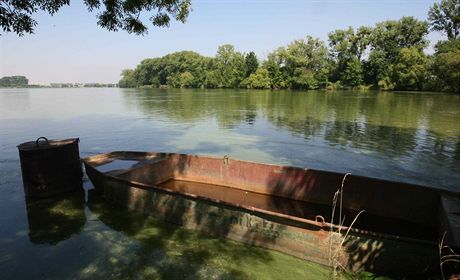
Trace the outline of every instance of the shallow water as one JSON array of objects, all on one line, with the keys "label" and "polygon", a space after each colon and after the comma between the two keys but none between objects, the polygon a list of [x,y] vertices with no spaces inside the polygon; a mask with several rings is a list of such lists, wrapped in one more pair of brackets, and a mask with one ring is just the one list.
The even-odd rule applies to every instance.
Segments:
[{"label": "shallow water", "polygon": [[[16,145],[43,136],[53,139],[79,137],[81,156],[116,150],[162,151],[233,157],[248,160],[329,170],[407,182],[460,191],[460,96],[440,93],[414,93],[300,92],[274,91],[91,89],[78,89],[0,89],[0,279],[25,279],[124,278],[147,276],[159,279],[182,278],[185,273],[191,278],[224,279],[270,278],[275,279],[316,279],[328,274],[324,269],[281,254],[210,238],[162,224],[153,218],[140,216],[115,209],[85,193],[59,200],[25,201]],[[85,181],[85,190],[92,189],[91,182]]]}]

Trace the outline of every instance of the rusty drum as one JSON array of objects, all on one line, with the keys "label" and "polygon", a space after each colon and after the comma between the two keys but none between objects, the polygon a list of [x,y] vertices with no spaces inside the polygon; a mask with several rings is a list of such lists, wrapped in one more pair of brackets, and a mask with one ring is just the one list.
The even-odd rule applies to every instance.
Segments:
[{"label": "rusty drum", "polygon": [[75,138],[60,140],[49,140],[44,137],[40,137],[36,141],[26,142],[18,145],[25,194],[29,197],[46,197],[82,188],[82,167],[79,155],[79,139]]}]

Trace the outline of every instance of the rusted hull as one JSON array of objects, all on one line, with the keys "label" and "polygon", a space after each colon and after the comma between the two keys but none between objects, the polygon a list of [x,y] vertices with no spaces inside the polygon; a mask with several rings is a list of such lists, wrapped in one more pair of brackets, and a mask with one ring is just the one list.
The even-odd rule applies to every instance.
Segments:
[{"label": "rusted hull", "polygon": [[[432,273],[438,269],[439,259],[436,242],[427,238],[414,238],[408,234],[402,236],[357,229],[351,229],[345,238],[345,234],[348,228],[336,226],[323,221],[321,207],[314,208],[322,215],[316,215],[316,219],[309,219],[309,213],[296,211],[296,204],[299,200],[307,209],[312,201],[318,206],[318,200],[324,199],[326,208],[332,211],[331,205],[334,191],[340,186],[342,175],[333,173],[295,168],[260,164],[233,160],[219,159],[173,154],[137,153],[113,153],[84,159],[87,174],[97,190],[101,192],[107,200],[129,209],[153,215],[172,223],[253,245],[275,250],[307,260],[326,265],[341,265],[353,271],[365,270],[393,275],[420,275]],[[204,187],[198,192],[190,192],[193,188],[186,189],[179,187],[173,188],[161,187],[161,183],[172,179],[221,185],[226,181],[229,188],[253,192],[253,201],[247,201],[232,194],[230,190],[222,196]],[[148,163],[131,169],[105,173],[98,170],[97,166],[112,157],[124,157],[131,158],[143,155],[149,157]],[[430,189],[425,189],[412,193],[419,196],[423,207],[431,203],[433,208],[438,209],[436,192]],[[272,201],[263,203],[261,198],[285,197],[293,200],[291,208],[278,205]],[[353,185],[346,185],[350,190],[363,183],[370,187],[380,181],[363,178],[359,184],[359,177],[349,177]],[[357,193],[350,194],[352,202],[343,203],[354,213],[354,206],[363,199]],[[401,209],[392,209],[390,214],[398,217],[402,215]],[[371,202],[362,206],[372,212],[376,206]],[[385,217],[380,220],[391,226],[390,217]],[[411,184],[396,187],[414,188]],[[417,221],[422,221],[427,217],[416,217]],[[421,228],[433,229],[430,224]],[[410,219],[415,213],[407,213]],[[269,186],[273,180],[278,183]],[[310,193],[313,189],[318,193]],[[402,191],[404,195],[408,189]],[[364,192],[363,196],[370,196]],[[402,223],[399,218],[397,223]]]}]

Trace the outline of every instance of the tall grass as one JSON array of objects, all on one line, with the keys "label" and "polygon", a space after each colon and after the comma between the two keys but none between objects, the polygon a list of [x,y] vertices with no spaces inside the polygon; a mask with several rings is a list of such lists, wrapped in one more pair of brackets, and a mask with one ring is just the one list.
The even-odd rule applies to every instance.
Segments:
[{"label": "tall grass", "polygon": [[[346,217],[342,214],[343,208],[343,201],[344,187],[345,181],[348,175],[351,175],[351,173],[346,173],[342,180],[341,187],[334,193],[330,226],[330,233],[329,240],[330,238],[329,253],[329,267],[331,267],[330,274],[330,279],[340,279],[341,275],[340,271],[344,271],[346,269],[345,265],[340,262],[344,253],[344,245],[352,228],[354,224],[357,220],[360,215],[366,211],[362,210],[354,217],[352,222],[343,235],[342,231],[345,220]],[[336,220],[336,213],[337,205],[338,203],[338,224],[335,224]]]},{"label": "tall grass", "polygon": [[[445,278],[444,265],[449,264],[454,264],[454,266],[457,262],[457,267],[459,266],[460,262],[460,255],[456,253],[453,249],[444,243],[445,241],[446,232],[445,231],[439,245],[440,268],[441,274],[442,280],[443,280],[447,279]],[[459,279],[460,279],[460,277],[457,273],[457,276],[453,275],[449,277],[450,280]]]}]

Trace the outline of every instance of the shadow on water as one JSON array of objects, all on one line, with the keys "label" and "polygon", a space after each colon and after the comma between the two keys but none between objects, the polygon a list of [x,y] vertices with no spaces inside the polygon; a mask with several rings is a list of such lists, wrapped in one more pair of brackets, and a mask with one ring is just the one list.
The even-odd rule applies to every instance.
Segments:
[{"label": "shadow on water", "polygon": [[[319,224],[318,226],[309,228],[299,225],[309,231],[308,235],[315,237],[317,248],[326,255],[337,252],[339,266],[354,271],[372,271],[374,277],[391,277],[391,279],[434,279],[439,276],[439,258],[437,250],[438,230],[438,194],[430,190],[416,189],[402,183],[383,181],[349,175],[344,183],[343,208],[339,209],[338,203],[332,220],[334,194],[342,184],[343,174],[289,167],[285,167],[267,183],[272,192],[272,207],[282,213],[296,217],[312,220],[339,223],[338,218],[339,210],[344,220],[343,225],[354,229],[346,236],[346,228],[339,233],[337,227],[332,228]],[[292,197],[290,202],[276,196]],[[358,278],[360,274],[350,274],[352,278]],[[415,241],[404,241],[407,237]],[[412,197],[417,197],[417,201],[413,201]],[[359,217],[353,224],[354,217]],[[360,210],[366,210],[360,214]]]},{"label": "shadow on water", "polygon": [[39,199],[26,197],[26,205],[29,228],[29,238],[32,243],[39,244],[45,244],[56,245],[60,242],[66,240],[75,234],[79,234],[83,229],[86,222],[86,218],[84,210],[85,206],[85,198],[84,189],[55,196],[48,198],[41,198]]},{"label": "shadow on water", "polygon": [[[121,232],[140,241],[141,245],[136,254],[136,261],[132,264],[127,266],[118,274],[119,278],[136,279],[147,276],[157,279],[195,279],[199,278],[218,279],[249,279],[250,277],[237,267],[248,261],[252,263],[265,263],[273,260],[272,255],[263,249],[249,247],[224,239],[212,238],[208,235],[195,231],[188,230],[155,218],[155,212],[149,215],[133,212],[128,212],[119,208],[111,206],[94,190],[89,190],[87,207],[106,225],[114,230]],[[176,220],[182,211],[183,206],[180,202],[170,206],[168,211]]]}]

